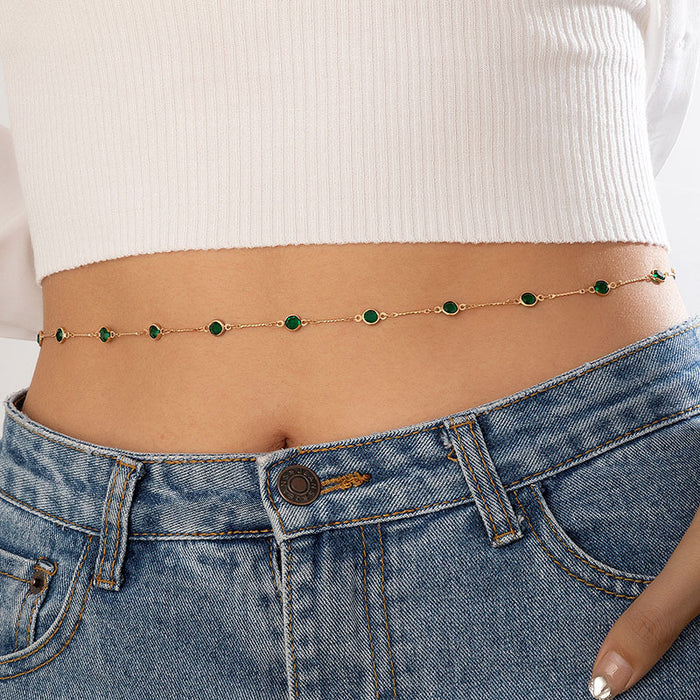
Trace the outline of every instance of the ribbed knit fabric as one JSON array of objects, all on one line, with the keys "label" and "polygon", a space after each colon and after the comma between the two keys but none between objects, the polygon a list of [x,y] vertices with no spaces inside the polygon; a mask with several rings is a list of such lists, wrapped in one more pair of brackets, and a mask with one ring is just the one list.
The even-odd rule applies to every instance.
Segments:
[{"label": "ribbed knit fabric", "polygon": [[561,242],[638,241],[670,247],[654,182],[647,131],[644,35],[649,9],[645,0],[88,0],[55,1],[3,0],[0,41],[14,145],[32,239],[37,282],[53,272],[120,256],[176,250],[328,243],[449,241],[476,242]]}]

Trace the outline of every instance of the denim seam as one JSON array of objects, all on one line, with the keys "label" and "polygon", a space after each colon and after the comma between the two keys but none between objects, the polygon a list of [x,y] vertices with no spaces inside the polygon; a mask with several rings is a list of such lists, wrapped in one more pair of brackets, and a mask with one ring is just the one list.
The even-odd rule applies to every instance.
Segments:
[{"label": "denim seam", "polygon": [[270,567],[272,575],[273,583],[274,588],[281,602],[281,593],[278,588],[275,574],[275,570],[273,562],[274,537],[269,539],[269,559]]},{"label": "denim seam", "polygon": [[287,579],[288,593],[288,608],[289,630],[290,647],[293,667],[295,690],[295,695],[298,699],[298,690],[296,666],[296,661],[295,659],[292,626],[292,605],[291,580],[292,576],[291,563],[291,549],[289,542],[285,542],[287,548],[288,566],[289,574]]},{"label": "denim seam", "polygon": [[645,424],[605,442],[601,443],[594,447],[588,449],[581,453],[539,472],[536,472],[527,476],[507,484],[506,487],[510,487],[520,483],[526,480],[545,473],[585,455],[602,447],[604,447],[631,435],[640,430],[665,420],[688,412],[700,407],[700,403],[680,411],[667,415],[649,423]]},{"label": "denim seam", "polygon": [[[509,534],[513,534],[512,527],[510,531],[503,533],[498,533],[497,528],[485,498],[481,490],[480,485],[476,476],[474,473],[458,432],[455,428],[455,424],[451,422],[451,429],[455,431],[459,445],[468,467],[472,475],[473,480],[477,487],[478,492],[493,526],[493,538],[498,539]],[[466,423],[462,423],[458,425],[463,425]]]},{"label": "denim seam", "polygon": [[17,651],[18,639],[19,629],[19,625],[22,615],[24,608],[25,603],[30,593],[29,588],[25,593],[18,615],[15,626],[15,639],[13,651]]},{"label": "denim seam", "polygon": [[[85,562],[94,537],[91,534],[77,573],[76,573],[69,599],[58,625],[47,639],[35,649],[19,657],[2,661],[0,661],[0,665],[17,661],[32,655],[45,646],[61,627],[71,605],[73,596],[77,583],[80,578],[80,573]],[[88,595],[92,586],[92,579],[90,579],[83,601],[81,610],[76,624],[69,637],[59,651],[48,659],[34,667],[16,674],[5,676],[0,676],[0,680],[5,680],[23,675],[39,668],[48,663],[61,653],[67,646],[72,639],[81,621]]]},{"label": "denim seam", "polygon": [[627,581],[644,584],[651,582],[646,579],[641,579],[616,575],[596,566],[584,558],[566,544],[559,534],[545,511],[540,499],[530,483],[529,487],[532,492],[533,496],[553,533],[564,547],[572,554],[582,562],[595,570],[600,572],[612,578]]},{"label": "denim seam", "polygon": [[369,611],[367,601],[367,555],[365,543],[364,529],[363,526],[359,526],[362,541],[363,553],[363,596],[366,621],[367,625],[370,649],[375,689],[375,698],[379,700],[379,691],[375,657],[370,624]]},{"label": "denim seam", "polygon": [[36,607],[39,600],[41,596],[36,596],[31,606],[28,617],[28,621],[26,639],[26,645],[28,646],[30,643],[30,633],[32,626],[33,619],[35,612],[38,608]]},{"label": "denim seam", "polygon": [[19,581],[29,583],[31,579],[26,579],[19,577],[16,576],[7,572],[1,571],[0,570],[0,574],[4,575]]},{"label": "denim seam", "polygon": [[519,499],[515,490],[513,493],[520,507],[523,512],[532,531],[541,547],[547,556],[565,572],[573,578],[590,587],[607,593],[614,596],[633,600],[637,598],[637,596],[630,596],[613,592],[585,580],[575,575],[562,564],[556,560],[541,540],[532,524],[526,511]]},{"label": "denim seam", "polygon": [[387,610],[384,592],[385,585],[384,562],[384,553],[381,532],[381,522],[377,521],[377,527],[379,540],[380,550],[381,582],[381,587],[382,601],[389,657],[391,672],[393,695],[395,700],[397,699],[396,690],[395,676],[388,624]]}]

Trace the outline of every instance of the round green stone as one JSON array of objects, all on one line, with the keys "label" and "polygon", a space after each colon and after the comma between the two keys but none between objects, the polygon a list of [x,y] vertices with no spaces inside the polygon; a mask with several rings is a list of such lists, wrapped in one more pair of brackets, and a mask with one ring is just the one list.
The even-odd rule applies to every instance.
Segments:
[{"label": "round green stone", "polygon": [[157,324],[153,324],[149,326],[149,334],[151,338],[156,339],[157,339],[161,336],[162,330]]},{"label": "round green stone", "polygon": [[604,280],[598,280],[594,285],[594,289],[597,294],[602,295],[606,295],[610,291],[608,283]]},{"label": "round green stone", "polygon": [[37,343],[38,343],[41,347],[43,338],[42,337],[41,332],[38,332],[36,338]]},{"label": "round green stone", "polygon": [[373,309],[367,309],[363,314],[363,320],[368,324],[372,325],[378,322],[379,318],[379,315],[377,311]]},{"label": "round green stone", "polygon": [[65,333],[64,329],[60,328],[58,328],[55,335],[57,340],[59,343],[64,341],[65,339]]},{"label": "round green stone", "polygon": [[521,295],[521,300],[524,305],[534,305],[537,300],[536,296],[530,292],[526,292]]},{"label": "round green stone", "polygon": [[111,338],[111,333],[109,328],[105,327],[101,327],[99,330],[99,337],[102,342],[107,342],[112,339]]},{"label": "round green stone", "polygon": [[665,276],[662,272],[655,268],[652,272],[652,278],[654,282],[659,283],[664,281],[665,280]]},{"label": "round green stone", "polygon": [[219,320],[214,320],[209,324],[208,328],[210,333],[215,336],[218,336],[222,334],[224,330],[223,324]]},{"label": "round green stone", "polygon": [[459,309],[458,305],[453,301],[446,301],[443,305],[442,310],[447,314],[452,315],[457,313]]},{"label": "round green stone", "polygon": [[298,316],[294,315],[289,315],[285,320],[284,324],[288,329],[293,330],[298,329],[301,325],[301,320]]}]

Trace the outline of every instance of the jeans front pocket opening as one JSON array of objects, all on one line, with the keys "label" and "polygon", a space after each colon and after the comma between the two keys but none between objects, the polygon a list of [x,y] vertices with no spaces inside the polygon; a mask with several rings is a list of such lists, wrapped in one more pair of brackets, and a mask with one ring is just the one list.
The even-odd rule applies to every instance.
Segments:
[{"label": "jeans front pocket opening", "polygon": [[[0,681],[9,680],[23,675],[46,665],[66,649],[77,631],[84,613],[89,595],[93,585],[92,568],[95,564],[97,548],[93,546],[94,535],[88,535],[78,563],[72,573],[67,595],[63,601],[58,615],[46,631],[24,648],[14,652],[0,656]],[[45,588],[43,596],[48,592]]]},{"label": "jeans front pocket opening", "polygon": [[610,595],[634,600],[656,576],[621,570],[594,557],[577,544],[560,524],[548,505],[538,482],[534,482],[513,492],[513,496],[523,515],[535,544],[536,557],[540,566],[551,567],[552,572],[557,570],[584,585]]}]

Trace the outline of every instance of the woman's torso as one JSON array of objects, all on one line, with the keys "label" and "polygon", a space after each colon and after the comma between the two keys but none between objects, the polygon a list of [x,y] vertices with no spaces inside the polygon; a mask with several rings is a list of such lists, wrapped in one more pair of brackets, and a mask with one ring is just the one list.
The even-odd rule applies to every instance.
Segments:
[{"label": "woman's torso", "polygon": [[[647,336],[687,317],[687,311],[672,276],[662,284],[644,282],[615,288],[605,297],[587,293],[538,302],[535,306],[507,305],[468,309],[453,316],[431,313],[385,319],[373,326],[352,322],[311,324],[294,331],[276,327],[233,329],[216,338],[208,333],[175,333],[154,341],[146,336],[117,338],[105,344],[96,338],[70,338],[60,345],[51,337],[44,341],[22,410],[40,423],[83,440],[134,451],[235,453],[253,452],[340,439],[421,422],[500,398]],[[50,275],[43,280],[45,334],[61,326],[73,332],[92,332],[104,324],[119,332],[146,329],[153,321],[169,328],[199,327],[216,318],[232,324],[281,320],[293,313],[308,319],[350,317],[370,307],[387,312],[429,308],[450,300],[472,304],[516,298],[524,291],[547,294],[588,287],[598,280],[624,280],[671,268],[666,249],[655,245],[604,242],[563,244],[504,243],[486,244],[450,243],[311,245],[242,249],[191,250],[117,258]]]}]

